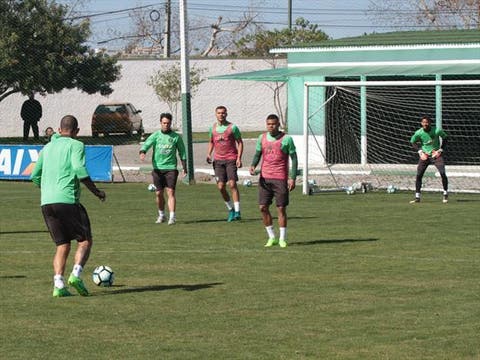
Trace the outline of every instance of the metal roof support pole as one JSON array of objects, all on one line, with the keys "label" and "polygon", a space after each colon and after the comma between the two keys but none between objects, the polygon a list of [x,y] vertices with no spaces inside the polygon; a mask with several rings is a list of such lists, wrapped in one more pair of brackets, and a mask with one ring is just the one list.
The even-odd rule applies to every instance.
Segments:
[{"label": "metal roof support pole", "polygon": [[309,116],[308,118],[309,110],[309,86],[304,83],[304,94],[303,117],[303,159],[302,188],[302,192],[304,196],[308,194],[308,138],[309,137],[308,132],[308,124]]},{"label": "metal roof support pole", "polygon": [[[367,89],[365,84],[360,87],[360,115],[361,125],[360,123],[361,131],[361,147],[360,151],[361,155],[361,164],[366,166],[367,162]],[[366,83],[367,79],[365,75],[362,75],[360,78],[361,82]]]},{"label": "metal roof support pole", "polygon": [[[436,112],[435,116],[436,120],[436,125],[438,128],[442,128],[442,121],[443,123],[442,114],[442,84],[441,86],[440,84],[435,86],[435,96]],[[442,74],[436,74],[435,78],[437,82],[441,82],[442,78]]]}]

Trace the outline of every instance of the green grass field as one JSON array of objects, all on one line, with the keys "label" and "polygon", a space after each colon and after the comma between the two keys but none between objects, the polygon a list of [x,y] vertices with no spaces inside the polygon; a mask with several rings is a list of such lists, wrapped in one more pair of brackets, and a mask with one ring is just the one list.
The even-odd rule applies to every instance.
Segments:
[{"label": "green grass field", "polygon": [[[411,193],[324,194],[303,196],[299,187],[292,193],[288,228],[289,248],[264,249],[266,236],[256,204],[256,187],[241,187],[243,221],[225,223],[226,211],[215,186],[210,184],[178,185],[177,225],[155,224],[156,214],[153,194],[146,190],[146,184],[104,184],[108,202],[101,203],[84,189],[82,201],[89,211],[94,235],[94,248],[84,274],[92,296],[52,299],[52,258],[54,249],[39,209],[39,191],[30,182],[0,182],[0,292],[0,359],[10,359],[376,359],[480,359],[480,195],[452,194],[448,205],[441,204],[441,194],[425,194],[422,204],[409,205]],[[101,264],[110,265],[116,273],[116,282],[112,288],[98,288],[89,280],[93,268]],[[71,270],[71,258],[67,270]]]}]

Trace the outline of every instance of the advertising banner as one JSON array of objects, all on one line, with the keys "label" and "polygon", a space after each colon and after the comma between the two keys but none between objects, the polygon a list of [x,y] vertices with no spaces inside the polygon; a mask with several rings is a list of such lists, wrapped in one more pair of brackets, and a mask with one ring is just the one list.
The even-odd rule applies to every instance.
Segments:
[{"label": "advertising banner", "polygon": [[[43,145],[0,145],[0,179],[15,180],[29,180],[32,171]],[[93,181],[101,181],[108,182],[112,181],[112,170],[113,146],[85,145],[86,161],[86,166],[89,174]]]}]

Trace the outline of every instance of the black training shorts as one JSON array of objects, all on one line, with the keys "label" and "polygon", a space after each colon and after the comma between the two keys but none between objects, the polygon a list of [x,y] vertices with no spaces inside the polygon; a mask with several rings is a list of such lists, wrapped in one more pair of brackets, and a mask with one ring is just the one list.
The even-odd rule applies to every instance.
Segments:
[{"label": "black training shorts", "polygon": [[231,180],[238,181],[238,176],[237,171],[236,160],[215,160],[213,163],[213,167],[215,175],[216,181],[217,183],[221,182],[222,183],[226,183]]},{"label": "black training shorts", "polygon": [[266,179],[260,176],[259,182],[259,186],[258,199],[259,205],[271,205],[274,197],[275,198],[276,206],[279,207],[284,207],[288,206],[289,202],[288,180]]},{"label": "black training shorts", "polygon": [[64,244],[69,243],[73,240],[77,240],[79,242],[92,239],[90,221],[86,209],[80,204],[70,204],[57,203],[53,204],[48,204],[41,207],[44,218],[52,239],[57,246]]},{"label": "black training shorts", "polygon": [[153,169],[152,174],[153,182],[157,190],[161,190],[165,188],[169,188],[175,190],[179,172],[178,170],[165,170]]}]

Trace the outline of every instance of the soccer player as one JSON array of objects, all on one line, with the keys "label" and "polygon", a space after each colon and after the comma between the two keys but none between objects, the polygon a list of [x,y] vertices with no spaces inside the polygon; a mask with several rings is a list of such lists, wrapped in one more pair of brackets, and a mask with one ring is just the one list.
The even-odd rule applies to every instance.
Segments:
[{"label": "soccer player", "polygon": [[59,132],[60,136],[46,145],[41,151],[37,162],[31,174],[31,180],[41,188],[41,208],[47,227],[56,246],[56,250],[53,261],[54,275],[54,284],[53,297],[63,297],[71,295],[65,283],[64,274],[67,259],[71,249],[71,241],[76,240],[78,244],[75,254],[73,270],[68,280],[68,284],[74,287],[80,295],[85,296],[89,294],[80,276],[91,252],[92,240],[90,221],[86,209],[79,203],[81,182],[96,196],[103,201],[106,197],[105,192],[98,189],[89,176],[85,163],[85,151],[84,144],[75,139],[79,131],[77,119],[71,115],[66,115],[61,119]]},{"label": "soccer player", "polygon": [[[292,138],[279,130],[280,124],[278,116],[274,114],[269,114],[266,120],[266,124],[267,132],[260,135],[257,141],[255,154],[250,167],[250,174],[254,176],[256,167],[263,156],[259,182],[259,208],[262,215],[262,220],[268,235],[268,240],[264,247],[270,247],[277,244],[283,248],[287,247],[287,217],[286,208],[289,203],[289,192],[294,189],[298,166],[296,149]],[[279,239],[276,238],[271,214],[269,208],[274,197],[277,209],[279,230]],[[289,175],[289,157],[291,158],[292,166]]]},{"label": "soccer player", "polygon": [[[241,220],[240,203],[240,193],[237,185],[238,179],[237,169],[242,167],[243,142],[239,128],[235,125],[227,121],[227,110],[225,106],[218,106],[215,110],[216,122],[209,130],[209,145],[206,160],[210,165],[213,161],[213,167],[218,188],[229,212],[227,220],[229,222],[236,220]],[[227,182],[230,189],[231,197],[228,193],[226,187]]]},{"label": "soccer player", "polygon": [[163,112],[160,116],[160,123],[161,129],[153,133],[146,139],[139,152],[140,160],[144,161],[148,150],[153,146],[152,162],[153,168],[152,175],[154,184],[156,188],[156,202],[158,210],[158,217],[155,223],[162,223],[166,221],[165,210],[165,199],[164,194],[165,188],[167,193],[168,201],[169,216],[168,225],[174,225],[176,222],[176,200],[175,193],[176,185],[179,173],[177,169],[177,151],[182,164],[184,178],[187,174],[186,161],[186,153],[184,143],[180,135],[171,130],[172,122],[172,114]]},{"label": "soccer player", "polygon": [[416,131],[411,138],[410,142],[419,155],[419,161],[417,167],[417,171],[415,187],[416,187],[415,199],[409,202],[412,203],[416,203],[420,202],[421,191],[423,175],[430,164],[434,164],[441,176],[443,189],[443,203],[448,203],[448,179],[446,175],[443,153],[446,147],[447,139],[447,134],[441,129],[432,124],[432,120],[427,116],[423,116],[421,119],[421,128]]}]

